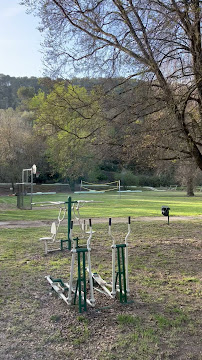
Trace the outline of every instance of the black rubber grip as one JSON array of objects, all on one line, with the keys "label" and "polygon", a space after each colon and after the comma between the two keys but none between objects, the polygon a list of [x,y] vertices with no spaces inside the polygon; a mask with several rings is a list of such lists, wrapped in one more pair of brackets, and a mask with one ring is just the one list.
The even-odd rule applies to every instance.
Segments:
[{"label": "black rubber grip", "polygon": [[111,226],[111,218],[109,218],[109,226]]},{"label": "black rubber grip", "polygon": [[91,219],[89,219],[89,226],[91,227],[92,226]]},{"label": "black rubber grip", "polygon": [[128,224],[131,224],[131,217],[129,215],[128,220]]},{"label": "black rubber grip", "polygon": [[70,228],[73,229],[73,221],[71,221]]}]

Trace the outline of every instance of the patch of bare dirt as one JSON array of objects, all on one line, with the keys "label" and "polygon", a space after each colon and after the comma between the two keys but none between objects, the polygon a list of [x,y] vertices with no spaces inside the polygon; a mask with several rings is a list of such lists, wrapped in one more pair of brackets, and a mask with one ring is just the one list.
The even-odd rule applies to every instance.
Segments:
[{"label": "patch of bare dirt", "polygon": [[[51,224],[53,222],[50,220],[31,221],[25,220],[14,220],[10,221],[0,221],[0,228],[18,228],[37,227],[41,227],[46,226]],[[144,222],[161,221],[167,221],[167,218],[162,216],[158,216],[154,217],[139,217],[131,219],[132,222],[140,221]],[[197,215],[199,216],[170,216],[170,222],[175,221],[198,220],[202,219],[202,215]],[[108,223],[109,218],[92,218],[92,223],[97,224]],[[118,218],[113,218],[113,222],[114,224],[127,222],[127,218],[125,217],[116,217]],[[78,221],[75,221],[75,225],[78,225]],[[64,224],[68,223],[64,221],[63,224]]]}]

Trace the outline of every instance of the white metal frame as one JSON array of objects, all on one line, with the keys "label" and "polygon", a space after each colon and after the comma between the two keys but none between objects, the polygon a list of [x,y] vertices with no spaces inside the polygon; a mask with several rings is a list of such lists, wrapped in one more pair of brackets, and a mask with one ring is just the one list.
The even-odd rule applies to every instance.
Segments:
[{"label": "white metal frame", "polygon": [[56,238],[57,228],[56,229],[56,224],[54,221],[51,225],[51,236],[45,237],[40,238],[39,241],[44,241],[44,245],[45,255],[47,255],[48,251],[48,242],[55,242]]},{"label": "white metal frame", "polygon": [[[73,288],[74,274],[74,269],[76,253],[76,243],[73,239],[72,234],[73,224],[73,220],[71,223],[70,236],[69,234],[70,238],[73,243],[73,247],[71,251],[72,253],[69,283],[64,283],[65,286],[68,290],[68,295],[67,297],[63,294],[64,290],[60,285],[59,283],[53,282],[49,274],[46,278],[51,285],[52,287],[58,294],[66,303],[66,304],[71,305],[72,303],[73,295],[76,291],[74,287]],[[92,236],[92,229],[91,220],[89,220],[90,232],[87,242],[87,247],[88,251],[87,254],[87,258],[89,273],[90,295],[90,299],[86,299],[87,304],[93,307],[95,306],[95,302],[93,284],[93,279],[91,269],[91,262],[90,251],[91,253],[90,243]],[[79,291],[77,289],[77,295],[79,295]],[[82,295],[82,299],[83,297],[83,293]]]},{"label": "white metal frame", "polygon": [[[109,220],[109,229],[108,233],[112,240],[112,282],[108,283],[97,273],[96,272],[92,273],[93,280],[100,286],[102,290],[98,288],[94,287],[95,290],[103,293],[106,295],[112,297],[110,298],[115,298],[116,294],[119,289],[116,285],[116,246],[115,239],[112,234],[111,227],[111,217]],[[125,237],[125,246],[126,244],[125,251],[125,267],[126,285],[126,289],[128,295],[130,292],[129,286],[128,267],[128,239],[130,235],[131,231],[130,220],[130,216],[128,219],[128,231]],[[112,288],[112,291],[109,290],[108,287]],[[89,268],[88,271],[90,272]]]},{"label": "white metal frame", "polygon": [[87,229],[87,224],[85,220],[85,218],[82,224],[81,221],[80,208],[84,206],[87,203],[91,203],[95,201],[93,200],[79,200],[75,203],[73,203],[72,208],[73,214],[75,219],[78,223],[82,232],[83,236],[86,233]]},{"label": "white metal frame", "polygon": [[58,221],[56,226],[56,222],[53,222],[51,225],[51,234],[53,235],[49,236],[40,238],[39,241],[44,241],[44,245],[45,255],[49,254],[48,253],[48,252],[52,252],[61,250],[61,248],[60,247],[55,249],[48,249],[48,244],[54,243],[56,242],[60,242],[60,240],[57,241],[57,233],[58,233],[61,222],[64,220],[67,210],[66,207],[60,207],[58,217]]},{"label": "white metal frame", "polygon": [[[29,178],[29,173],[30,171],[31,179],[30,183],[31,185],[31,203],[32,203],[33,187],[33,175],[36,174],[37,168],[35,164],[30,168],[28,169],[23,169],[22,172],[22,183],[27,183],[28,185],[29,181],[28,182]],[[25,178],[26,176],[26,180]]]}]

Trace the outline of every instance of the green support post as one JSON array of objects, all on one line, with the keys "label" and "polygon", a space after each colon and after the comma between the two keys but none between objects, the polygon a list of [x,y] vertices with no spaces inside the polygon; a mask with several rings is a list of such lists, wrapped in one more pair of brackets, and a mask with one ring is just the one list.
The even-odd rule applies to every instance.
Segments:
[{"label": "green support post", "polygon": [[[85,257],[85,253],[89,251],[88,250],[87,248],[77,248],[76,251],[78,259],[78,276],[75,294],[74,299],[74,305],[76,302],[77,290],[79,294],[78,296],[79,306],[79,312],[82,313],[82,309],[85,311],[87,311],[87,304],[86,300],[87,296],[86,295],[86,274]],[[81,254],[82,256],[82,265],[81,262]],[[83,285],[83,291],[82,288],[82,283]],[[82,296],[82,291],[83,293],[83,299]]]},{"label": "green support post", "polygon": [[72,198],[70,197],[68,197],[68,199],[66,203],[67,205],[67,239],[65,240],[61,240],[61,250],[63,250],[63,245],[66,241],[68,244],[67,246],[68,250],[71,250],[71,241],[70,236],[71,220],[71,207],[73,202],[77,202],[76,201],[72,201]]},{"label": "green support post", "polygon": [[[124,248],[127,246],[124,244],[119,244],[121,245],[116,245],[117,253],[118,267],[118,271],[116,275],[116,284],[119,277],[119,282],[120,298],[120,302],[123,303],[127,303],[127,297],[126,280],[125,267],[125,263]],[[121,251],[121,255],[120,253]]]},{"label": "green support post", "polygon": [[68,249],[71,250],[71,242],[70,235],[71,219],[71,209],[72,201],[70,196],[68,199]]}]

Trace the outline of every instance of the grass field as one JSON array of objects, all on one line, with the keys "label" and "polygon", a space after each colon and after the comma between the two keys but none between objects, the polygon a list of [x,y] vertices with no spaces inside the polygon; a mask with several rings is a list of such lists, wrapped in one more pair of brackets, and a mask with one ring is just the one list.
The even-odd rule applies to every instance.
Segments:
[{"label": "grass field", "polygon": [[[86,217],[126,217],[130,215],[131,217],[150,216],[157,216],[161,215],[161,207],[165,205],[170,206],[170,216],[196,216],[202,214],[202,193],[198,192],[195,197],[187,197],[184,192],[177,191],[163,192],[146,191],[141,193],[121,193],[121,199],[117,193],[93,194],[71,194],[73,200],[93,200],[94,202],[86,204],[80,211],[81,216]],[[0,199],[0,221],[9,220],[48,220],[57,218],[58,208],[50,208],[34,206],[32,211],[25,211],[16,209],[17,200],[15,196],[2,197]],[[44,195],[34,196],[33,199],[34,203],[49,201],[67,201],[69,194],[58,194],[54,195]]]},{"label": "grass field", "polygon": [[[47,235],[50,227],[8,228],[1,228],[0,245],[1,284],[0,296],[0,358],[7,360],[38,360],[42,359],[55,360],[65,359],[76,360],[126,360],[202,360],[202,333],[201,320],[202,290],[201,286],[202,272],[202,225],[199,219],[170,222],[169,227],[166,221],[145,222],[136,220],[131,223],[131,234],[129,240],[129,259],[130,303],[122,306],[117,299],[112,300],[96,292],[96,308],[88,308],[87,313],[79,314],[77,306],[69,307],[52,292],[45,278],[49,274],[54,277],[59,277],[66,281],[69,277],[71,255],[68,251],[52,253],[44,256],[43,244],[38,241],[39,237]],[[132,219],[142,216],[161,216],[161,205],[170,205],[171,215],[196,216],[201,214],[201,194],[193,198],[188,198],[181,193],[146,192],[130,194],[120,197],[95,195],[94,199],[103,202],[87,205],[80,210],[83,217],[124,217],[131,215]],[[111,242],[107,233],[107,224],[93,224],[92,255],[92,270],[98,272],[108,281],[111,277]],[[40,208],[30,211],[16,210],[16,197],[1,197],[0,220],[53,220],[58,211],[51,208]],[[123,242],[127,229],[127,224],[113,224],[112,230],[117,242]],[[61,236],[66,236],[66,227],[61,226]],[[79,235],[79,228],[75,226],[74,235]],[[65,195],[58,195],[55,199],[63,200]],[[73,199],[85,198],[78,195],[73,195]],[[89,195],[84,199],[92,199]],[[48,200],[44,196],[42,201]],[[83,238],[82,243],[87,241]]]}]

